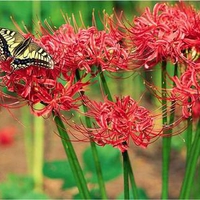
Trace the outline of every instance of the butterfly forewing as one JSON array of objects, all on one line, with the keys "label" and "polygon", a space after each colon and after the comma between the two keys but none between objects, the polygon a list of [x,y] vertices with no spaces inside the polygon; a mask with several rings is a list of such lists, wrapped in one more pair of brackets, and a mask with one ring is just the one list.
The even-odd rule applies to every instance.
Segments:
[{"label": "butterfly forewing", "polygon": [[36,43],[32,42],[32,39],[30,38],[25,39],[23,36],[16,32],[8,29],[0,28],[0,60],[5,60],[10,57],[13,59],[11,63],[12,68],[15,70],[28,67],[31,66],[35,66],[53,69],[54,65],[54,63],[51,56],[42,48],[38,45]]},{"label": "butterfly forewing", "polygon": [[18,45],[24,41],[24,37],[18,33],[10,30],[8,29],[1,28],[0,31],[0,41],[1,45],[0,46],[1,50],[7,59],[7,57],[9,57],[13,56],[14,52],[14,51]]}]

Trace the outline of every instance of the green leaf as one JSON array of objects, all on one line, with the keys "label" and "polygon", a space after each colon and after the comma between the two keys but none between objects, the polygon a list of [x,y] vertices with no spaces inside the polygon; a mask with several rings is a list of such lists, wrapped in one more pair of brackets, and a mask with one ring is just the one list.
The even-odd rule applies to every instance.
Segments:
[{"label": "green leaf", "polygon": [[[107,145],[108,146],[101,147],[97,146],[98,153],[101,164],[103,175],[104,180],[107,181],[111,180],[117,177],[122,174],[122,165],[120,161],[121,154],[120,154],[119,150]],[[91,182],[96,183],[97,183],[97,179],[96,172],[93,159],[92,158],[92,153],[90,148],[87,148],[83,154],[83,158],[85,169],[85,171],[89,173],[91,175],[90,180]]]},{"label": "green leaf", "polygon": [[8,175],[7,179],[9,179],[5,182],[0,184],[0,197],[3,199],[35,199],[48,198],[46,195],[39,193],[34,192],[34,183],[32,178],[28,176],[10,175]]},{"label": "green leaf", "polygon": [[43,172],[44,176],[54,179],[62,179],[64,182],[62,186],[62,189],[66,189],[69,188],[76,186],[76,183],[72,172],[68,161],[64,160],[56,160],[58,161],[46,162],[45,161],[43,168]]}]

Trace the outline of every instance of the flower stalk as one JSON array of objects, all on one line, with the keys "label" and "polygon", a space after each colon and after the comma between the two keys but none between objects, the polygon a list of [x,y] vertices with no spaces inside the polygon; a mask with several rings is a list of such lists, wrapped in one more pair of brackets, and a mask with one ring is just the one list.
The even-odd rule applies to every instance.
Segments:
[{"label": "flower stalk", "polygon": [[[95,166],[96,172],[98,179],[99,188],[101,195],[102,199],[107,199],[107,196],[106,192],[105,183],[103,177],[101,166],[97,150],[96,146],[94,142],[94,141],[91,140],[91,137],[90,139],[90,144]],[[92,126],[91,121],[89,117],[85,116],[85,120],[87,128],[91,128]],[[76,70],[76,76],[78,82],[80,79],[80,74],[78,70]],[[82,105],[84,113],[87,113],[88,110],[84,103]],[[80,94],[83,98],[84,93],[85,92],[80,92]]]},{"label": "flower stalk", "polygon": [[130,168],[129,162],[128,153],[129,152],[125,151],[122,153],[123,159],[123,173],[124,177],[123,175],[124,179],[124,199],[129,199],[129,166]]},{"label": "flower stalk", "polygon": [[191,148],[192,144],[192,140],[193,134],[192,135],[193,130],[192,132],[193,126],[192,119],[190,116],[187,120],[188,126],[187,124],[186,137],[186,143],[187,151],[186,160],[190,159],[189,158]]},{"label": "flower stalk", "polygon": [[[163,140],[163,183],[162,198],[168,198],[168,188],[169,170],[170,157],[171,147],[171,138],[170,136],[168,137],[164,137]],[[166,113],[167,107],[166,94],[166,78],[167,71],[166,69],[167,63],[163,62],[165,63],[162,63],[162,80],[163,88],[162,97],[163,115],[163,125],[166,125],[167,123],[167,118]],[[174,123],[175,115],[175,101],[172,101],[171,104],[170,108],[169,125],[171,125]],[[177,67],[178,69],[177,63],[174,67],[174,76],[178,75],[177,74]],[[164,134],[170,134],[172,133],[172,129],[171,129],[167,132],[166,133],[164,129],[163,135]]]},{"label": "flower stalk", "polygon": [[[189,199],[190,197],[190,193],[193,186],[192,184],[193,182],[195,171],[197,165],[198,157],[199,159],[200,147],[200,120],[199,120],[196,131],[193,143],[192,144],[186,164],[186,168],[185,175],[183,181],[179,198],[182,199]],[[190,134],[192,134],[191,132]]]},{"label": "flower stalk", "polygon": [[67,156],[75,179],[78,187],[81,198],[86,199],[90,199],[90,194],[87,185],[87,183],[83,174],[83,172],[80,165],[72,144],[69,137],[65,127],[60,117],[61,116],[56,115],[53,113],[55,123],[56,123],[57,128],[60,135],[65,152]]},{"label": "flower stalk", "polygon": [[100,83],[102,83],[102,87],[104,91],[106,96],[107,96],[108,100],[113,101],[112,96],[109,89],[107,82],[103,73],[103,71],[101,71],[100,74]]},{"label": "flower stalk", "polygon": [[133,171],[132,169],[130,159],[128,154],[129,163],[128,161],[129,174],[131,186],[132,191],[134,199],[139,199],[138,191],[134,176]]},{"label": "flower stalk", "polygon": [[[171,142],[171,137],[163,137],[162,160],[163,161],[162,168],[162,199],[167,199],[168,197],[168,189],[169,171],[170,154]],[[162,95],[162,114],[163,112],[162,118],[162,122],[164,126],[167,125],[167,117],[166,112],[167,108],[166,93],[166,84],[167,72],[166,70],[167,66],[167,62],[165,61],[163,61],[161,65],[162,65],[161,75]],[[164,129],[163,134],[167,134]]]}]

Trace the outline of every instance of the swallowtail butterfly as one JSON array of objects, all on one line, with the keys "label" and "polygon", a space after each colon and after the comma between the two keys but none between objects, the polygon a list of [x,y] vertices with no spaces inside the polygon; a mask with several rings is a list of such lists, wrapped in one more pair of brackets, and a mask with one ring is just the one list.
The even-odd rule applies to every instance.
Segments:
[{"label": "swallowtail butterfly", "polygon": [[9,59],[7,58],[12,58],[11,65],[14,71],[15,70],[26,68],[30,66],[35,66],[42,67],[50,69],[54,69],[54,63],[51,56],[42,48],[34,42],[33,43],[32,38],[24,38],[20,33],[4,28],[0,28],[0,61],[3,61]]}]

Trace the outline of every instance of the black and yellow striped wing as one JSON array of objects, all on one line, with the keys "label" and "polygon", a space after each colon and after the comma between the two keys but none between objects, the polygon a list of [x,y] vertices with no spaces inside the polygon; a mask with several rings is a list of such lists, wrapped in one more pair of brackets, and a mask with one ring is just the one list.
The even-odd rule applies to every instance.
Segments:
[{"label": "black and yellow striped wing", "polygon": [[2,28],[0,28],[0,60],[7,60],[7,58],[12,58],[11,65],[14,70],[16,70],[32,66],[45,67],[43,68],[53,69],[54,65],[54,63],[52,57],[42,48],[34,42],[33,42],[31,38],[29,38],[25,39],[22,35],[17,32],[8,29]]}]

